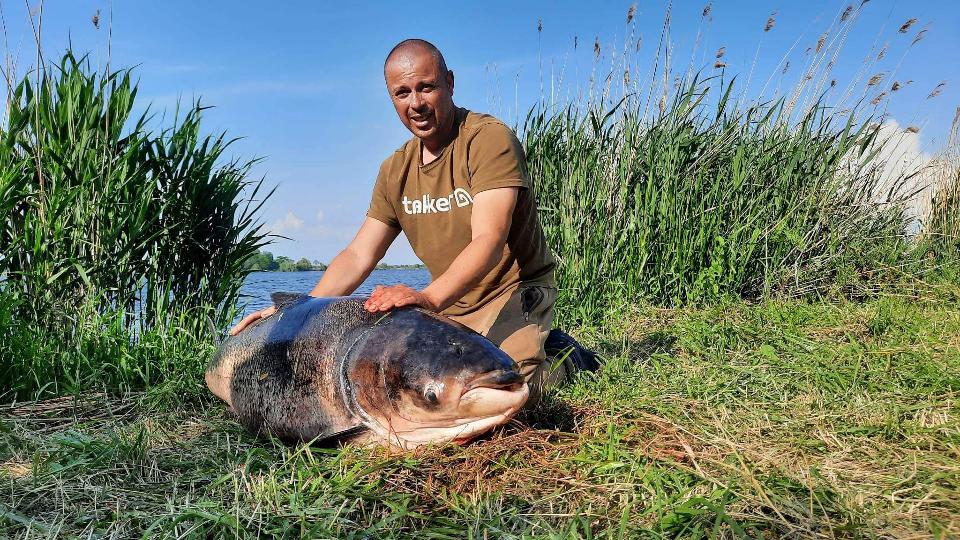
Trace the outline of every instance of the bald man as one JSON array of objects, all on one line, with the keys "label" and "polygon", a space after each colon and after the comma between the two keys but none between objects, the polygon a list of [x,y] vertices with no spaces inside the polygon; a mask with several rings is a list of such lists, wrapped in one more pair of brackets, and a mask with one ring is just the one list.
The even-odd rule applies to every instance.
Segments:
[{"label": "bald man", "polygon": [[[536,206],[522,146],[512,131],[496,118],[457,107],[453,102],[454,76],[439,50],[427,41],[412,38],[396,45],[387,56],[384,66],[385,85],[400,120],[414,136],[387,158],[381,166],[364,223],[351,243],[337,255],[310,294],[317,297],[349,295],[366,279],[399,233],[404,232],[414,251],[431,272],[432,282],[420,292],[405,285],[377,286],[364,306],[371,312],[384,312],[397,307],[415,305],[450,317],[489,338],[515,360],[531,386],[531,401],[536,403],[543,387],[555,384],[568,376],[563,366],[551,370],[545,363],[544,343],[550,330],[557,291],[554,279],[555,260],[547,244],[537,216]],[[254,320],[271,315],[271,307],[247,316],[231,333],[237,333]]]}]

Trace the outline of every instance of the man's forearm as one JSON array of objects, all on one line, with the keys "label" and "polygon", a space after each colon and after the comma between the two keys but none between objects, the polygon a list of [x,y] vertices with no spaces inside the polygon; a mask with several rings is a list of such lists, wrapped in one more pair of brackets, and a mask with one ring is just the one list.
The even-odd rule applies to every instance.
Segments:
[{"label": "man's forearm", "polygon": [[345,249],[336,256],[326,270],[317,284],[309,294],[315,297],[344,296],[352,293],[368,276],[377,262],[364,261],[349,249]]},{"label": "man's forearm", "polygon": [[424,289],[423,293],[436,307],[438,311],[445,309],[457,301],[480,281],[496,264],[502,256],[503,252],[504,240],[496,235],[481,235],[473,239],[456,258],[445,272]]}]

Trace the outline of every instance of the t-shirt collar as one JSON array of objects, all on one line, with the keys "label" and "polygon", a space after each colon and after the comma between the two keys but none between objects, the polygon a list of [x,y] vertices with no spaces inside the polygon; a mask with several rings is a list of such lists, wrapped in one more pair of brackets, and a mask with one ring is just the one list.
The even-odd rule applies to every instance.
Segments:
[{"label": "t-shirt collar", "polygon": [[459,136],[459,132],[465,119],[469,111],[461,107],[456,107],[455,123],[454,127],[456,134],[447,145],[442,148],[440,153],[435,160],[427,164],[423,164],[423,144],[422,139],[417,138],[417,153],[416,158],[420,169],[424,170],[432,168],[439,162],[443,161],[448,153],[448,149],[453,146]]}]

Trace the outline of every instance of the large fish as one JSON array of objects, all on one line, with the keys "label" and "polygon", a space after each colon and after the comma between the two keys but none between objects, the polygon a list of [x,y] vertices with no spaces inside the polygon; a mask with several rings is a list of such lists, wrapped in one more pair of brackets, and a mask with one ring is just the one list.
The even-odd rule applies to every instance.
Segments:
[{"label": "large fish", "polygon": [[256,434],[270,434],[285,441],[330,441],[351,439],[409,448],[426,443],[465,442],[506,421],[526,402],[529,390],[510,357],[481,335],[442,316],[415,308],[396,309],[385,314],[372,314],[363,309],[363,297],[315,298],[303,295],[274,294],[273,299],[278,311],[223,342],[205,375],[209,389],[232,407],[241,423]]}]

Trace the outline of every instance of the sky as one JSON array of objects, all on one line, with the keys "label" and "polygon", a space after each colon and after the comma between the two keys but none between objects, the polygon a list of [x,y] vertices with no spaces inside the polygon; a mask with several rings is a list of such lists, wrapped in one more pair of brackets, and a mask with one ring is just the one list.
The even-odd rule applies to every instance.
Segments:
[{"label": "sky", "polygon": [[[39,19],[42,48],[47,59],[59,57],[70,43],[76,52],[87,52],[95,66],[132,67],[140,85],[137,107],[172,113],[179,102],[199,99],[205,104],[204,131],[239,137],[230,156],[261,159],[251,174],[276,190],[264,206],[260,218],[270,231],[287,237],[266,248],[276,254],[328,262],[347,244],[363,220],[380,162],[410,137],[392,109],[382,78],[383,57],[397,41],[414,36],[430,40],[439,47],[456,77],[454,99],[459,106],[496,115],[513,126],[538,102],[561,102],[582,96],[591,79],[630,65],[635,83],[646,84],[662,32],[669,1],[583,3],[566,1],[422,3],[365,3],[204,1],[114,2],[79,0],[0,2],[5,32],[4,55],[15,60],[20,75],[36,63],[35,35],[28,9]],[[893,0],[853,0],[852,23],[832,73],[843,89],[849,80],[860,89],[874,73],[886,74],[876,89],[889,89],[890,80],[914,81],[879,104],[891,125],[918,127],[907,146],[926,156],[943,146],[960,100],[960,4],[954,0],[897,1]],[[789,1],[715,0],[707,17],[702,16],[707,1],[676,1],[670,10],[669,43],[674,66],[714,74],[715,51],[724,46],[724,75],[738,74],[738,92],[748,101],[772,96],[802,76],[803,69],[782,70],[786,62],[802,67],[810,49],[850,3],[827,0]],[[401,235],[384,260],[396,264],[418,262]],[[918,19],[905,34],[897,31],[910,18]],[[944,80],[938,97],[926,98]],[[885,44],[889,48],[881,61],[875,61]],[[635,6],[631,23],[626,23],[629,7]],[[99,12],[99,29],[91,19]]]}]

